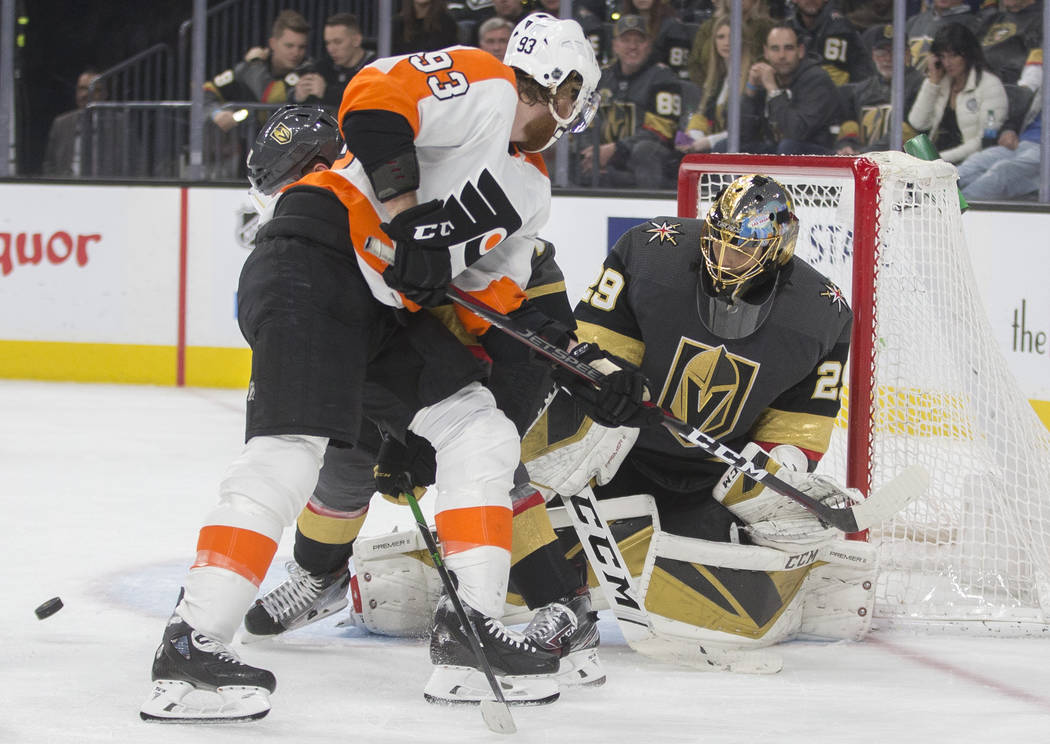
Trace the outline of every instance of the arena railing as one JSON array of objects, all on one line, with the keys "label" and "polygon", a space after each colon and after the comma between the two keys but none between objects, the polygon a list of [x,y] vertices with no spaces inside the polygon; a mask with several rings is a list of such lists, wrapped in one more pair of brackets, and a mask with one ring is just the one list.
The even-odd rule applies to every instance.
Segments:
[{"label": "arena railing", "polygon": [[174,58],[170,46],[162,43],[153,46],[100,73],[89,86],[89,100],[96,99],[100,90],[104,100],[131,101],[159,101],[174,98]]},{"label": "arena railing", "polygon": [[[273,21],[281,10],[290,9],[301,13],[311,25],[308,46],[308,57],[317,60],[324,56],[323,23],[328,16],[338,12],[350,12],[358,17],[365,37],[374,37],[377,32],[379,13],[374,0],[227,0],[207,9],[205,25],[207,29],[206,52],[210,74],[214,75],[233,67],[242,60],[246,51],[253,46],[265,46],[270,35]],[[191,74],[193,18],[189,18],[181,25],[178,33],[175,89],[180,97],[188,94]]]}]

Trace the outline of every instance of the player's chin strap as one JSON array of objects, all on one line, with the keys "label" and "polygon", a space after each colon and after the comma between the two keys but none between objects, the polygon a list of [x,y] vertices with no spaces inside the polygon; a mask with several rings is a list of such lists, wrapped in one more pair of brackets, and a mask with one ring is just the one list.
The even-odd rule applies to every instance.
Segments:
[{"label": "player's chin strap", "polygon": [[[846,533],[861,532],[882,523],[926,491],[929,481],[928,473],[922,466],[914,465],[904,469],[891,481],[860,503],[853,503],[849,493],[843,488],[822,490],[819,501],[783,478],[774,475],[750,461],[739,453],[663,410],[662,425],[716,458],[731,466],[750,478],[794,501],[828,524]],[[527,345],[548,359],[597,385],[603,380],[603,374],[538,334],[497,311],[454,285],[448,285],[448,296],[450,300],[470,310],[493,325]],[[805,480],[799,480],[799,484],[805,487]]]}]

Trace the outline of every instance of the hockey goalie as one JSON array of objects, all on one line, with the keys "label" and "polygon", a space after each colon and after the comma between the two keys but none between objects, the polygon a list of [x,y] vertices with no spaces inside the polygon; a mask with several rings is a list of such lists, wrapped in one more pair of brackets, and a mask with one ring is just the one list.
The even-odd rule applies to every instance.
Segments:
[{"label": "hockey goalie", "polygon": [[[741,452],[750,462],[788,482],[818,501],[839,502],[861,497],[811,473],[827,447],[838,411],[852,315],[839,289],[792,253],[798,227],[790,195],[774,180],[756,174],[737,179],[723,191],[704,220],[659,217],[630,230],[618,241],[576,310],[578,344],[572,354],[610,376],[623,371],[625,384],[636,384],[641,371],[650,383],[635,391],[639,406],[648,398],[683,421]],[[699,667],[769,673],[781,668],[775,656],[751,651],[793,638],[860,639],[869,629],[875,577],[874,550],[867,543],[851,541],[796,503],[716,460],[684,438],[656,426],[638,427],[618,396],[612,409],[583,382],[560,374],[563,389],[523,439],[523,453],[532,481],[545,495],[570,501],[591,487],[606,515],[652,633],[684,649],[702,647]],[[515,558],[554,535],[546,510],[540,505],[515,511]],[[355,548],[362,621],[390,598],[365,595],[383,591],[374,568],[380,561]],[[563,550],[572,556],[581,552],[568,520],[551,508]],[[360,547],[392,542],[382,529]],[[607,567],[589,573],[594,586]],[[427,571],[416,571],[417,587]]]}]

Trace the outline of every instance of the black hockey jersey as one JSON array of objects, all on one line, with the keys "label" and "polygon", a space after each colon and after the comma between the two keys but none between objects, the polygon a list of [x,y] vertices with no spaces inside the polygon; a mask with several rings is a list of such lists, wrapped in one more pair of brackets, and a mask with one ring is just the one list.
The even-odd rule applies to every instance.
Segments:
[{"label": "black hockey jersey", "polygon": [[961,4],[945,9],[940,13],[930,10],[918,14],[910,18],[906,25],[906,37],[912,66],[924,72],[926,61],[934,35],[941,27],[950,23],[960,23],[976,33],[979,21],[967,4]]},{"label": "black hockey jersey", "polygon": [[[794,444],[815,461],[826,451],[839,406],[839,394],[848,351],[852,314],[839,288],[802,260],[794,257],[781,272],[774,305],[766,322],[751,337],[724,341],[707,330],[698,317],[699,230],[702,220],[659,216],[626,232],[609,254],[598,277],[575,309],[580,341],[590,341],[640,367],[652,384],[655,402],[678,417],[738,450],[751,440],[767,445]],[[689,492],[709,488],[725,470],[725,465],[663,428],[643,429],[628,459],[648,478],[670,491]]]},{"label": "black hockey jersey", "polygon": [[624,75],[617,61],[602,70],[598,91],[601,97],[600,113],[602,122],[601,143],[624,141],[645,130],[668,142],[672,141],[682,112],[681,82],[670,69],[660,64],[650,63],[632,75]]},{"label": "black hockey jersey", "polygon": [[[858,151],[888,151],[890,138],[892,80],[876,74],[860,82],[842,86],[838,89],[843,101],[845,119],[841,126],[835,148],[848,144]],[[923,77],[916,69],[905,67],[905,78],[904,113],[908,112],[918,93]],[[903,125],[903,140],[909,139],[918,133],[904,120]]]},{"label": "black hockey jersey", "polygon": [[834,2],[827,2],[816,17],[811,28],[807,28],[800,19],[797,9],[791,23],[805,45],[807,54],[816,59],[837,85],[863,80],[873,72],[870,56],[862,43],[859,32],[847,18],[839,12]]},{"label": "black hockey jersey", "polygon": [[1032,49],[1040,49],[1042,37],[1042,4],[1035,3],[1015,13],[1005,11],[994,14],[987,18],[978,32],[985,60],[992,71],[1005,84],[1016,84]]}]

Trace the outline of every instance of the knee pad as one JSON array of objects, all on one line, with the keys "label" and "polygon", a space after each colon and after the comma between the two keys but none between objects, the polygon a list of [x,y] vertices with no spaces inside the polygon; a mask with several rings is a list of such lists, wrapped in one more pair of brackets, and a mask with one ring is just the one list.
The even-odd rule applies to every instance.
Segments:
[{"label": "knee pad", "polygon": [[520,442],[515,427],[497,407],[492,394],[478,383],[471,383],[444,400],[419,411],[410,425],[411,430],[430,441],[436,452],[436,483],[439,496],[439,510],[473,506],[502,506],[510,508],[510,491],[513,486],[513,476],[520,459]]},{"label": "knee pad", "polygon": [[211,524],[225,524],[260,533],[278,541],[285,526],[291,525],[309,499],[315,487],[327,442],[327,438],[301,435],[252,437],[239,456],[228,468],[220,485],[219,503],[206,520]]}]

